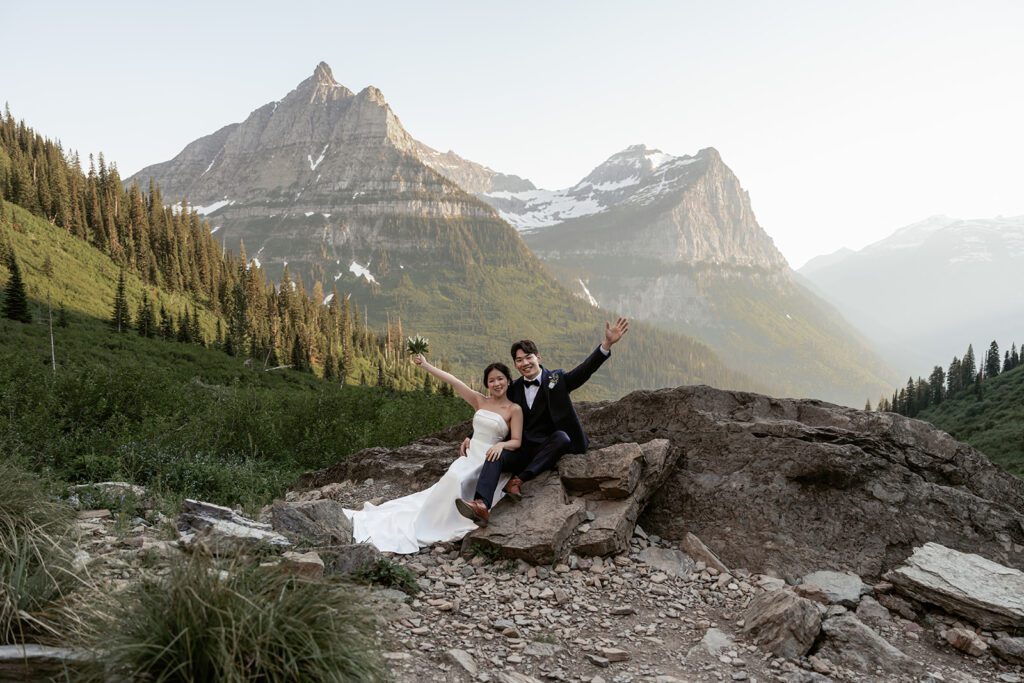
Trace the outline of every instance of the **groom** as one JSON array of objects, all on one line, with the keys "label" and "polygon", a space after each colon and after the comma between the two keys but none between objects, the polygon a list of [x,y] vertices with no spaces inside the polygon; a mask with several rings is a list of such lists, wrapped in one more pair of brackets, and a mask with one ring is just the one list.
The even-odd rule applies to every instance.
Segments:
[{"label": "groom", "polygon": [[[515,474],[507,483],[505,491],[513,501],[521,500],[521,487],[544,471],[554,466],[564,453],[585,453],[588,442],[568,394],[583,385],[610,355],[610,349],[628,330],[628,320],[620,317],[614,325],[606,324],[603,342],[577,367],[569,371],[543,369],[537,345],[529,340],[517,341],[511,348],[512,358],[521,377],[512,383],[507,392],[508,398],[522,408],[524,415],[522,445],[515,451],[502,450],[500,456],[488,457],[479,477],[474,501],[455,500],[459,513],[481,526],[487,526],[495,489],[502,471]],[[469,442],[467,437],[459,450],[464,454]]]}]

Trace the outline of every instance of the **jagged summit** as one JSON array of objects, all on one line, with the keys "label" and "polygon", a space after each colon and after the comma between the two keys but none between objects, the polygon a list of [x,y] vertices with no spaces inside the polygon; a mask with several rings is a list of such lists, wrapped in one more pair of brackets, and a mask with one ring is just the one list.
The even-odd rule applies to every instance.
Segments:
[{"label": "jagged summit", "polygon": [[299,99],[309,104],[322,104],[353,97],[353,92],[336,81],[329,65],[321,61],[316,67],[312,75],[300,83],[285,99],[294,98]]}]

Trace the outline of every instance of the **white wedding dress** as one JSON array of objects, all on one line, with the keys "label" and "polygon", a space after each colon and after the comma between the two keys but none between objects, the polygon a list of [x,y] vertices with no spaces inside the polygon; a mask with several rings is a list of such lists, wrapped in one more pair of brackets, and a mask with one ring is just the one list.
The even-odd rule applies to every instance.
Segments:
[{"label": "white wedding dress", "polygon": [[[360,511],[344,510],[353,523],[353,534],[355,542],[369,542],[381,551],[405,554],[416,553],[422,547],[441,542],[458,540],[477,527],[475,523],[460,514],[455,505],[456,498],[473,500],[477,482],[489,448],[504,439],[510,430],[501,415],[481,408],[473,416],[473,436],[466,456],[457,458],[437,483],[422,491],[375,506],[368,503]],[[493,505],[503,496],[503,489],[511,475],[504,474],[499,481],[494,496]]]}]

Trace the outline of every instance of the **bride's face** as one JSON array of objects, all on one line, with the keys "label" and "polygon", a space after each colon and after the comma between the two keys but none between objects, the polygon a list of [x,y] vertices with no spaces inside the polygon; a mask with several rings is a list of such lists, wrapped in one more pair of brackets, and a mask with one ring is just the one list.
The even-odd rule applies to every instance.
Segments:
[{"label": "bride's face", "polygon": [[489,394],[492,398],[499,398],[505,395],[508,387],[508,380],[504,374],[498,370],[492,370],[487,378],[487,386]]}]

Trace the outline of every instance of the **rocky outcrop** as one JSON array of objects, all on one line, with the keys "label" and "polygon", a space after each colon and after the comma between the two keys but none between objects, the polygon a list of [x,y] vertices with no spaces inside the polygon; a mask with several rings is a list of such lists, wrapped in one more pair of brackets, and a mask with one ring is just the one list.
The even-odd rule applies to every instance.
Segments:
[{"label": "rocky outcrop", "polygon": [[996,629],[1024,629],[1024,572],[998,564],[977,555],[958,552],[934,543],[929,543],[915,549],[904,565],[888,573],[885,578],[900,591],[922,602],[939,606],[952,613],[962,615],[982,627]]},{"label": "rocky outcrop", "polygon": [[[692,532],[728,567],[743,567],[788,578],[793,584],[810,571],[829,569],[875,578],[901,565],[916,547],[932,541],[959,551],[977,554],[1008,567],[1024,568],[1024,482],[995,466],[979,452],[926,423],[889,413],[866,412],[812,400],[778,399],[762,395],[699,386],[636,392],[614,402],[578,406],[593,447],[586,457],[597,468],[611,467],[595,454],[607,453],[630,479],[630,467],[621,464],[635,461],[622,444],[639,443],[652,450],[663,439],[667,461],[663,484],[651,479],[652,495],[639,522],[662,538],[682,540]],[[307,487],[374,477],[377,485],[389,485],[388,499],[419,490],[437,480],[457,455],[457,440],[467,431],[464,425],[398,449],[369,449],[303,479]],[[580,460],[566,459],[566,472],[574,483]],[[492,526],[513,507],[502,502],[492,515]],[[617,504],[626,499],[590,500],[583,496],[587,506]],[[896,609],[895,595],[877,597],[888,609]],[[596,494],[608,486],[606,478],[589,489]],[[633,493],[649,485],[640,482]]]},{"label": "rocky outcrop", "polygon": [[916,547],[932,541],[960,551],[978,554],[1010,567],[1024,568],[1024,483],[990,462],[984,455],[924,422],[889,413],[866,412],[812,400],[777,399],[756,394],[700,386],[636,392],[616,402],[584,407],[580,412],[594,448],[655,437],[667,439],[684,454],[641,518],[644,528],[667,538],[682,539],[688,531],[697,535],[729,566],[776,572],[794,582],[806,572],[826,568],[851,571],[861,576],[877,577],[901,564]]}]

